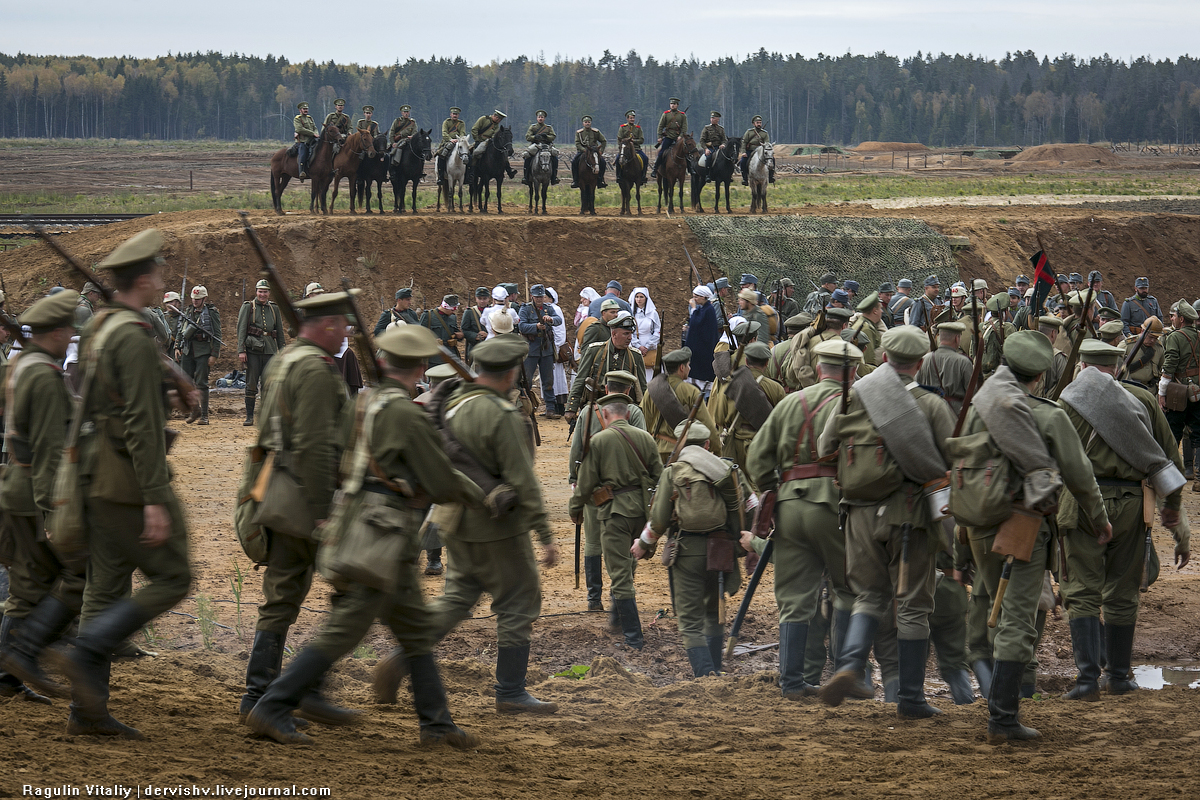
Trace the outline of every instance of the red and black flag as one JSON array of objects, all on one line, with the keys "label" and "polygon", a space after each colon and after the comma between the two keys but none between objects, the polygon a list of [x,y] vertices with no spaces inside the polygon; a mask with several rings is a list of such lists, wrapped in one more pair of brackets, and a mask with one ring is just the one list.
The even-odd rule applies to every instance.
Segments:
[{"label": "red and black flag", "polygon": [[[1029,258],[1035,270],[1033,282],[1033,294],[1029,304],[1030,310],[1030,319],[1033,320],[1042,315],[1045,301],[1054,288],[1056,279],[1055,273],[1050,269],[1047,256],[1042,249]],[[1036,330],[1036,327],[1030,328]]]}]

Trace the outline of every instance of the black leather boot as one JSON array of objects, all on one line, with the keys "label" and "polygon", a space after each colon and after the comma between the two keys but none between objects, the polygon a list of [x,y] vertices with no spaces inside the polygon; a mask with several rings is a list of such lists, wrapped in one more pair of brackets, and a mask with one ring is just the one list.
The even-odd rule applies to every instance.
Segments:
[{"label": "black leather boot", "polygon": [[724,638],[720,635],[716,636],[707,636],[706,641],[715,668],[718,674],[722,674],[723,664]]},{"label": "black leather boot", "polygon": [[572,181],[569,188],[578,189],[578,166],[577,161],[573,159],[571,163],[571,173]]},{"label": "black leather boot", "polygon": [[641,650],[644,645],[644,641],[642,628],[635,599],[629,598],[628,599],[612,600],[619,616],[625,644],[636,650]]},{"label": "black leather boot", "polygon": [[298,654],[261,697],[250,712],[246,721],[250,728],[257,733],[285,744],[310,744],[313,739],[296,729],[293,713],[301,704],[302,700],[317,688],[334,662],[314,647],[307,647]]},{"label": "black leather boot", "polygon": [[363,716],[360,712],[338,706],[327,699],[323,693],[324,686],[322,682],[315,686],[302,698],[297,716],[307,720],[325,725],[338,727],[354,725],[359,723]]},{"label": "black leather boot", "polygon": [[804,697],[817,695],[818,689],[807,682],[804,677],[805,655],[809,630],[809,623],[781,623],[779,627],[780,633],[779,651],[780,679],[781,692],[784,699],[797,701]]},{"label": "black leather boot", "polygon": [[268,686],[280,675],[285,635],[267,631],[256,631],[246,672],[246,690],[241,699],[239,710],[239,716],[244,723],[249,714],[266,691]]},{"label": "black leather boot", "polygon": [[914,640],[898,639],[899,657],[899,687],[897,705],[897,716],[914,719],[927,718],[942,712],[927,702],[924,691],[925,671],[929,648],[928,639]]},{"label": "black leather boot", "polygon": [[[46,647],[58,640],[67,629],[77,613],[52,595],[46,595],[28,617],[21,621],[19,636],[0,645],[0,670],[14,676],[27,685],[51,697],[65,698],[70,696],[69,688],[49,678],[40,667],[39,660]],[[0,641],[5,640],[4,636],[0,633]]]},{"label": "black leather boot", "polygon": [[980,694],[985,699],[989,698],[990,689],[994,675],[994,662],[990,659],[979,659],[972,664],[972,670],[975,674],[978,683],[980,688]]},{"label": "black leather boot", "polygon": [[[52,702],[48,697],[38,694],[24,684],[19,676],[6,671],[0,671],[0,698],[20,697],[24,700],[48,705]],[[18,626],[19,621],[5,615],[0,621],[0,652],[6,652],[14,643],[14,631]]]},{"label": "black leather boot", "polygon": [[530,161],[529,157],[524,159],[522,174],[523,175],[521,183],[527,186],[531,185],[530,184],[529,171]]},{"label": "black leather boot", "polygon": [[584,569],[589,612],[601,612],[605,610],[602,601],[603,573],[602,556],[584,556]]},{"label": "black leather boot", "polygon": [[1075,686],[1063,695],[1064,699],[1073,700],[1096,701],[1100,699],[1099,679],[1101,671],[1099,662],[1100,654],[1100,621],[1098,617],[1082,617],[1069,620],[1074,658],[1078,673]]},{"label": "black leather boot", "polygon": [[835,675],[821,687],[819,695],[823,703],[832,706],[838,706],[848,697],[870,699],[873,695],[868,692],[863,682],[863,676],[867,661],[880,621],[866,614],[852,614],[848,622],[845,638],[841,645]]},{"label": "black leather boot", "polygon": [[243,424],[247,427],[250,427],[254,425],[254,416],[256,401],[256,397],[246,397],[245,400],[246,414],[246,418]]},{"label": "black leather boot", "polygon": [[1024,741],[1040,738],[1040,733],[1036,730],[1022,725],[1019,720],[1019,689],[1025,666],[1021,663],[1008,661],[995,661],[988,702],[990,716],[988,724],[987,741],[991,744],[998,744],[1010,741]]},{"label": "black leather boot", "polygon": [[200,418],[198,422],[199,425],[208,425],[209,423],[208,415],[209,405],[209,389],[201,389],[201,407]]},{"label": "black leather boot", "polygon": [[497,682],[495,686],[497,712],[504,714],[516,714],[523,713],[546,714],[556,713],[559,707],[557,703],[539,701],[527,692],[525,687],[530,647],[527,645],[519,647],[499,647],[496,671]]},{"label": "black leather boot", "polygon": [[441,560],[442,548],[427,549],[427,565],[424,574],[433,576],[440,575],[444,573],[444,567]]},{"label": "black leather boot", "polygon": [[695,647],[687,649],[687,655],[692,668],[694,676],[698,678],[710,675],[717,674],[717,670],[712,661],[711,652],[707,646],[702,647]]},{"label": "black leather boot", "polygon": [[480,737],[462,730],[454,723],[448,708],[447,697],[434,656],[426,655],[407,658],[407,668],[411,677],[414,707],[420,721],[420,744],[427,746],[443,744],[460,749],[473,749],[481,744]]},{"label": "black leather boot", "polygon": [[1131,671],[1132,649],[1136,625],[1121,625],[1107,624],[1106,629],[1106,640],[1107,662],[1106,671],[1108,679],[1106,687],[1107,693],[1117,695],[1129,693],[1140,688]]},{"label": "black leather boot", "polygon": [[376,665],[373,677],[373,684],[374,702],[378,704],[396,704],[400,683],[408,673],[408,661],[402,648],[396,647]]},{"label": "black leather boot", "polygon": [[[108,736],[140,741],[145,738],[141,732],[116,720],[105,710],[100,714],[92,716],[81,710],[77,704],[71,703],[66,731],[68,735]],[[111,660],[98,667],[96,674],[106,687],[110,681]]]},{"label": "black leather boot", "polygon": [[943,679],[949,686],[953,700],[956,705],[972,704],[975,700],[975,694],[966,669],[944,670],[941,674]]}]

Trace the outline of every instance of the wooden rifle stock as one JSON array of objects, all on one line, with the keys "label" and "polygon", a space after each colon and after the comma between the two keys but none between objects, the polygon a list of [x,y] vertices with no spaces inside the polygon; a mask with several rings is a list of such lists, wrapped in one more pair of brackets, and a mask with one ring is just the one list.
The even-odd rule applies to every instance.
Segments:
[{"label": "wooden rifle stock", "polygon": [[462,362],[454,351],[444,345],[439,345],[439,350],[442,356],[446,361],[465,382],[472,383],[476,381],[477,376],[473,370]]},{"label": "wooden rifle stock", "polygon": [[1133,348],[1122,364],[1116,375],[1116,380],[1121,380],[1128,372],[1131,365],[1144,346],[1148,334],[1150,329],[1148,325],[1143,325],[1143,329]]},{"label": "wooden rifle stock", "polygon": [[683,448],[686,444],[687,433],[694,422],[698,412],[703,402],[703,393],[698,393],[697,399],[694,403],[686,420],[681,434],[676,441],[674,448],[667,463],[669,465],[677,461]]},{"label": "wooden rifle stock", "polygon": [[262,276],[270,284],[272,297],[279,307],[289,328],[288,335],[294,337],[298,335],[300,324],[300,316],[285,288],[275,266],[271,261],[263,244],[250,224],[248,212],[239,210],[238,214],[241,219],[244,229],[262,263]]},{"label": "wooden rifle stock", "polygon": [[354,315],[356,332],[354,336],[359,359],[367,373],[368,378],[373,384],[377,385],[382,381],[378,363],[375,355],[376,351],[370,334],[365,326],[354,296],[351,292],[350,282],[346,277],[342,277],[341,282],[343,288],[346,292],[349,304]]}]

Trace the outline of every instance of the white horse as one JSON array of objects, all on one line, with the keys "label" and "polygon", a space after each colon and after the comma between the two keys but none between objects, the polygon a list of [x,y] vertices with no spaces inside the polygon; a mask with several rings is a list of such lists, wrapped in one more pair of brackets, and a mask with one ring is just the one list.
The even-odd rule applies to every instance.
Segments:
[{"label": "white horse", "polygon": [[750,213],[767,213],[767,188],[769,181],[769,164],[773,155],[768,151],[768,145],[764,144],[758,146],[750,157],[748,172],[748,180],[751,190],[752,199]]},{"label": "white horse", "polygon": [[445,168],[445,186],[439,186],[438,203],[437,208],[440,212],[442,194],[444,191],[449,211],[454,212],[454,193],[458,192],[458,211],[462,211],[462,197],[469,154],[469,144],[466,137],[459,137],[448,156]]}]

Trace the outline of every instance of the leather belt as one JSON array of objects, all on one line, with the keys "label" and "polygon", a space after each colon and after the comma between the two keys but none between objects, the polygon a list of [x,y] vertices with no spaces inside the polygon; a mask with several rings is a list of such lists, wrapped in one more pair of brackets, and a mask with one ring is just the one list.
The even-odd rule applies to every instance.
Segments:
[{"label": "leather belt", "polygon": [[1124,480],[1112,478],[1096,478],[1097,485],[1100,486],[1140,488],[1143,484],[1139,481]]},{"label": "leather belt", "polygon": [[837,466],[832,464],[810,463],[793,466],[783,473],[781,483],[821,477],[833,478],[837,476]]}]

